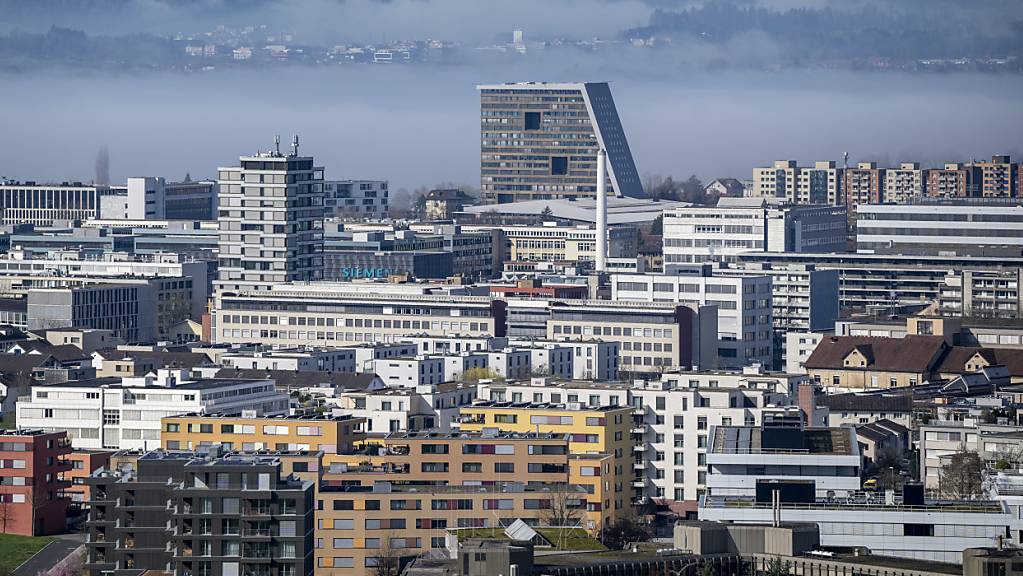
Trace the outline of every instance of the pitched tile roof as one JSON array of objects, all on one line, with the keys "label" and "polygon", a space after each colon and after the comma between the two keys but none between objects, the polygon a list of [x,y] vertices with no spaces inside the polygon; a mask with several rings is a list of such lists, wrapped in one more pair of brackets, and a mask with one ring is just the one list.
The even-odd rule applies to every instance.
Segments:
[{"label": "pitched tile roof", "polygon": [[1005,366],[1011,376],[1023,376],[1023,349],[965,347],[957,346],[948,351],[935,370],[940,373],[947,374],[960,374],[974,372],[966,369],[966,363],[978,353],[985,358],[989,365],[1000,365]]},{"label": "pitched tile roof", "polygon": [[[947,346],[941,336],[910,335],[903,338],[848,336],[835,336],[822,339],[805,363],[806,369],[867,369],[874,371],[925,373],[929,371]],[[869,364],[865,367],[844,367],[844,360],[853,350],[857,350],[867,358]]]}]

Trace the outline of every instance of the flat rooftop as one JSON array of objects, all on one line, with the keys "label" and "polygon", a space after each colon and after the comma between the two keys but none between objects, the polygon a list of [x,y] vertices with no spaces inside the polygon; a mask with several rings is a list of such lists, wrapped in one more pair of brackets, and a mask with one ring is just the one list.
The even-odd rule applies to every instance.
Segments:
[{"label": "flat rooftop", "polygon": [[590,406],[584,405],[574,406],[570,404],[560,403],[511,402],[479,401],[462,409],[504,409],[527,410],[546,410],[569,411],[592,412],[600,412],[624,410],[634,410],[629,406]]},{"label": "flat rooftop", "polygon": [[849,430],[844,428],[807,428],[803,429],[782,427],[716,426],[711,453],[722,454],[803,454],[849,456],[857,455],[849,438]]}]

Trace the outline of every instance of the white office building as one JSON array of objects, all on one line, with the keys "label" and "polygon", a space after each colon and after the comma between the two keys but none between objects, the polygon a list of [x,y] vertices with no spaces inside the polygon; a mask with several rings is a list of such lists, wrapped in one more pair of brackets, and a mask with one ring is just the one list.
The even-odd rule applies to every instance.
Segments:
[{"label": "white office building", "polygon": [[634,300],[652,302],[672,302],[695,306],[716,306],[718,311],[718,366],[725,368],[739,368],[754,362],[770,366],[773,361],[772,277],[766,275],[752,276],[713,276],[710,266],[670,267],[667,274],[618,274],[611,277],[612,301]]},{"label": "white office building", "polygon": [[972,201],[946,201],[929,203],[861,205],[857,207],[856,242],[858,253],[918,255],[974,256],[1003,256],[1020,257],[1023,253],[1023,206],[1020,202]]},{"label": "white office building", "polygon": [[808,206],[790,205],[772,206],[763,198],[721,198],[716,206],[696,206],[670,209],[664,212],[663,229],[663,248],[665,265],[737,260],[737,255],[748,252],[790,253],[799,252],[840,252],[845,250],[847,225],[845,212],[843,207],[812,205]]},{"label": "white office building", "polygon": [[287,394],[276,391],[273,380],[208,379],[188,380],[184,371],[160,370],[156,376],[86,380],[32,387],[30,398],[17,402],[17,421],[21,427],[44,429],[48,431],[66,430],[76,449],[152,449],[160,446],[161,418],[185,413],[241,415],[247,413],[270,416],[288,413],[289,401]]}]

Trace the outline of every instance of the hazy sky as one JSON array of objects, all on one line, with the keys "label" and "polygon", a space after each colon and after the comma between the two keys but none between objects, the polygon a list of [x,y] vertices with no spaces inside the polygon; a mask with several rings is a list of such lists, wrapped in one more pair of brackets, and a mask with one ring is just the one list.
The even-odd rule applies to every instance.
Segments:
[{"label": "hazy sky", "polygon": [[930,164],[1020,151],[1019,127],[1023,125],[1023,109],[1019,105],[1023,78],[985,75],[914,75],[802,72],[743,72],[701,73],[662,79],[633,77],[618,70],[534,74],[529,70],[482,70],[471,67],[417,68],[358,66],[341,69],[299,68],[272,71],[201,74],[85,75],[37,74],[0,78],[0,109],[7,111],[0,126],[0,175],[25,179],[92,179],[98,149],[108,147],[113,181],[122,181],[128,175],[213,176],[217,165],[233,165],[239,155],[269,148],[276,132],[286,141],[299,132],[303,152],[313,154],[327,169],[327,178],[378,178],[391,180],[393,189],[450,181],[478,184],[479,106],[475,83],[511,80],[609,80],[641,174],[749,177],[751,168],[778,158],[839,160],[847,150],[852,160],[874,158],[886,161],[918,160]]}]

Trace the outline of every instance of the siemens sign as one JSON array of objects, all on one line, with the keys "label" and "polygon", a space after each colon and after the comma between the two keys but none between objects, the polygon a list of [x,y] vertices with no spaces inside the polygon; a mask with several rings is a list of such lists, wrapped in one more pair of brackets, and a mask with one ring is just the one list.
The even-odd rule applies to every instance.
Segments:
[{"label": "siemens sign", "polygon": [[372,268],[355,266],[353,267],[346,267],[340,268],[340,278],[345,279],[374,278],[386,278],[392,274],[391,268]]}]

